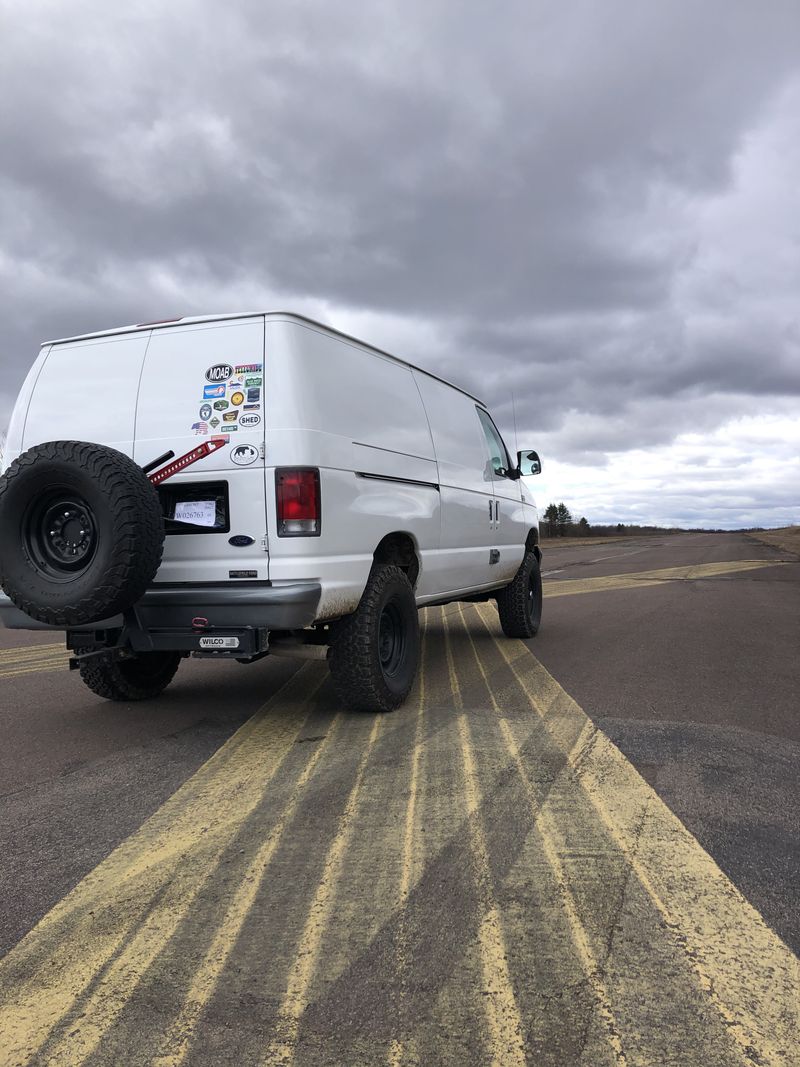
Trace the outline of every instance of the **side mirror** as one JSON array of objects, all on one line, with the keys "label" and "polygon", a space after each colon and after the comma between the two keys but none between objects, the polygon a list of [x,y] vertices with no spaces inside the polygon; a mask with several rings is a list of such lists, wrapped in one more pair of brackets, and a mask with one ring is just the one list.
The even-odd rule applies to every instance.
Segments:
[{"label": "side mirror", "polygon": [[536,451],[526,450],[517,453],[517,468],[521,477],[536,475],[541,474],[542,466],[540,458]]}]

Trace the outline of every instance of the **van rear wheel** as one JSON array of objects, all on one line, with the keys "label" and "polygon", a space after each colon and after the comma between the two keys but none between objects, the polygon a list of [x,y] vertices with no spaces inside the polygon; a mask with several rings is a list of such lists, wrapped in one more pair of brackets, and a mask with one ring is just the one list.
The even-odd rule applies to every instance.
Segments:
[{"label": "van rear wheel", "polygon": [[339,698],[352,710],[371,712],[386,712],[394,710],[406,699],[413,685],[419,656],[419,628],[417,608],[412,587],[405,573],[395,565],[380,565],[373,568],[358,608],[353,614],[341,621],[331,647],[329,662],[334,687]]},{"label": "van rear wheel", "polygon": [[507,637],[527,639],[533,637],[537,632],[541,623],[542,605],[542,579],[538,559],[533,551],[527,551],[519,568],[512,582],[498,593],[496,599],[502,630]]},{"label": "van rear wheel", "polygon": [[[82,680],[92,692],[108,700],[126,702],[150,699],[159,695],[171,682],[178,668],[181,658],[180,652],[144,652],[128,658],[115,657],[111,652],[103,652],[79,661],[79,672]],[[75,649],[77,655],[87,649]]]}]

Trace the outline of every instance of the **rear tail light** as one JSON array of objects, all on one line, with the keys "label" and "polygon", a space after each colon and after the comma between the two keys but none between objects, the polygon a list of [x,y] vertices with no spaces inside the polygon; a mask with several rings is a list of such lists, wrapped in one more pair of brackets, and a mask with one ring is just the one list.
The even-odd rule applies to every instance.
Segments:
[{"label": "rear tail light", "polygon": [[321,507],[319,470],[315,468],[277,468],[276,475],[277,527],[279,536],[319,536],[321,531]]}]

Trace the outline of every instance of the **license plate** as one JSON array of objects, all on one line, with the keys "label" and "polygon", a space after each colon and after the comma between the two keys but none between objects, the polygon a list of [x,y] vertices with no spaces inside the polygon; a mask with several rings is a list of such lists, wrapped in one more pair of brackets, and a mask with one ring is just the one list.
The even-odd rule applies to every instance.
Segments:
[{"label": "license plate", "polygon": [[221,637],[215,637],[209,636],[199,638],[199,647],[203,649],[235,649],[239,648],[240,642],[238,637],[231,636]]}]

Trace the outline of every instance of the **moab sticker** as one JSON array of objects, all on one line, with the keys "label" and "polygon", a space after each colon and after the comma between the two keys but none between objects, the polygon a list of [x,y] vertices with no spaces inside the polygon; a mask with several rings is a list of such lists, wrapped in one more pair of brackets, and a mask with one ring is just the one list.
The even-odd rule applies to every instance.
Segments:
[{"label": "moab sticker", "polygon": [[210,382],[226,382],[231,378],[234,372],[232,366],[227,364],[218,364],[209,368],[206,372],[205,377]]}]

